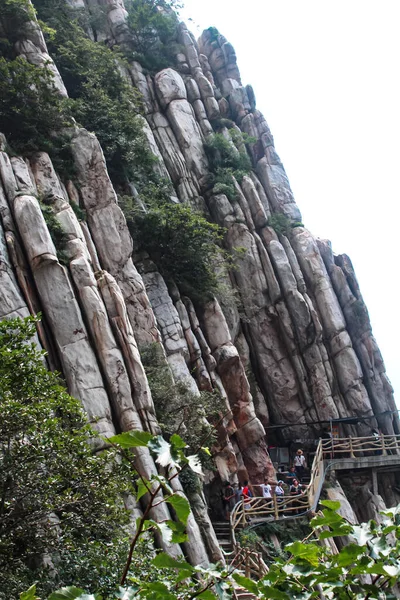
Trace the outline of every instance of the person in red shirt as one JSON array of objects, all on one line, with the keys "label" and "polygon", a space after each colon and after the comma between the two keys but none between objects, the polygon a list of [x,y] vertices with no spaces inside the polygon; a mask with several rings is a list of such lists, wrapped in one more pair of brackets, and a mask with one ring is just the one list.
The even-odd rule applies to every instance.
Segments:
[{"label": "person in red shirt", "polygon": [[251,498],[253,495],[251,491],[249,486],[249,482],[246,480],[244,483],[241,494],[243,496],[245,505],[249,503]]}]

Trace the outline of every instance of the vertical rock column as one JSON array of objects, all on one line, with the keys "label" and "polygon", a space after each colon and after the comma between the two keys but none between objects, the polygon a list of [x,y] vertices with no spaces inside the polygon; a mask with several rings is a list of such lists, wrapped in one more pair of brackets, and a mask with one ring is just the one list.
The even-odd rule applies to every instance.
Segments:
[{"label": "vertical rock column", "polygon": [[393,390],[387,377],[382,357],[371,329],[371,325],[366,305],[363,300],[351,261],[346,255],[334,256],[329,242],[325,240],[318,240],[318,245],[338,299],[344,314],[348,331],[362,369],[363,381],[368,393],[374,412],[377,416],[378,423],[383,432],[387,434],[400,433],[398,414],[393,395]]},{"label": "vertical rock column", "polygon": [[363,374],[359,362],[352,346],[351,340],[346,328],[346,323],[336,295],[334,291],[316,242],[310,233],[303,228],[299,227],[293,230],[292,237],[292,242],[309,290],[315,303],[323,328],[334,370],[346,408],[347,414],[361,416],[372,415],[372,410],[368,394],[362,381]]},{"label": "vertical rock column", "polygon": [[214,300],[205,305],[202,320],[207,339],[217,364],[217,370],[228,397],[237,430],[235,436],[246,467],[252,482],[261,482],[266,475],[271,476],[275,473],[268,454],[265,442],[265,430],[256,416],[247,378],[236,348],[232,343],[226,322],[218,303]]}]

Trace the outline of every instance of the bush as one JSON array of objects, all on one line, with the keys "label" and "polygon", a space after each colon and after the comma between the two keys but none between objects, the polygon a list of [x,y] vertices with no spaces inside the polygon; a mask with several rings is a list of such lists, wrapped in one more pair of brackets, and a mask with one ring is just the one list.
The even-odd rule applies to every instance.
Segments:
[{"label": "bush", "polygon": [[251,160],[247,153],[243,148],[243,144],[252,140],[245,134],[240,134],[232,129],[231,134],[232,141],[227,140],[223,134],[218,133],[214,134],[208,138],[204,146],[209,162],[212,175],[213,193],[217,194],[224,193],[232,202],[236,197],[236,192],[233,180],[233,176],[240,183],[242,178],[251,171]]},{"label": "bush", "polygon": [[14,49],[14,45],[20,38],[24,37],[25,30],[30,20],[35,19],[35,12],[32,6],[28,0],[2,0],[0,7],[0,21],[2,29],[6,37],[0,39],[0,54],[8,58],[15,58]]},{"label": "bush", "polygon": [[150,344],[140,349],[141,358],[148,378],[156,411],[157,418],[164,435],[167,439],[175,433],[179,434],[188,445],[189,453],[199,453],[202,462],[213,469],[213,464],[207,453],[198,450],[203,446],[212,445],[216,439],[216,433],[212,425],[220,419],[223,409],[223,402],[218,393],[202,391],[199,396],[192,394],[182,382],[175,383],[171,375],[170,369],[162,353],[158,344]]},{"label": "bush", "polygon": [[125,197],[121,204],[133,239],[139,249],[147,252],[155,263],[166,280],[173,280],[178,286],[181,292],[195,299],[203,301],[218,290],[218,279],[215,269],[215,265],[223,260],[223,253],[219,246],[222,236],[222,231],[217,225],[210,223],[202,216],[194,211],[187,205],[164,202],[159,205],[150,206],[146,212],[138,209],[134,210]]},{"label": "bush", "polygon": [[259,550],[258,546],[262,541],[260,537],[253,529],[249,528],[244,529],[239,531],[238,535],[238,539],[240,546],[244,548],[248,548],[254,551],[258,551]]},{"label": "bush", "polygon": [[172,8],[176,6],[175,2],[160,0],[128,0],[125,4],[128,11],[128,17],[127,21],[131,38],[132,51],[126,53],[128,59],[137,61],[152,74],[176,63],[176,54],[181,50],[176,41],[178,20],[176,15]]},{"label": "bush", "polygon": [[50,205],[46,204],[45,201],[41,201],[40,204],[41,210],[51,237],[57,252],[57,256],[60,263],[65,266],[69,263],[68,259],[65,253],[65,245],[68,239],[68,237],[55,215]]},{"label": "bush", "polygon": [[[95,133],[102,147],[111,179],[115,185],[123,185],[128,181],[132,181],[140,188],[153,179],[153,166],[156,159],[148,148],[140,116],[141,106],[140,94],[121,73],[119,65],[123,64],[123,57],[117,48],[112,49],[87,37],[85,27],[93,25],[91,14],[84,10],[73,10],[62,0],[34,0],[39,17],[53,32],[48,42],[49,50],[59,70],[70,97],[65,103],[69,115],[75,118],[80,125]],[[95,10],[97,21],[101,18]]]},{"label": "bush", "polygon": [[1,89],[0,102],[0,116],[1,130],[5,135],[11,147],[16,151],[33,152],[39,150],[45,150],[51,153],[55,147],[53,141],[55,133],[70,122],[64,99],[60,97],[54,86],[52,74],[47,70],[31,64],[20,56],[14,60],[8,60],[0,57],[0,85]]},{"label": "bush", "polygon": [[278,234],[288,236],[293,228],[298,227],[304,227],[303,223],[296,221],[294,221],[282,213],[275,213],[269,216],[268,225],[274,229]]}]

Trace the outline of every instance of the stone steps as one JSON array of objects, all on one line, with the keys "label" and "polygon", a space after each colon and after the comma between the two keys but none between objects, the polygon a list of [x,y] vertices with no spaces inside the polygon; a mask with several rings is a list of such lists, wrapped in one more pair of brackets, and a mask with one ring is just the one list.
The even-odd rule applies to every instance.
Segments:
[{"label": "stone steps", "polygon": [[232,552],[233,548],[231,538],[231,531],[229,522],[214,522],[213,525],[219,544],[222,550],[226,553]]}]

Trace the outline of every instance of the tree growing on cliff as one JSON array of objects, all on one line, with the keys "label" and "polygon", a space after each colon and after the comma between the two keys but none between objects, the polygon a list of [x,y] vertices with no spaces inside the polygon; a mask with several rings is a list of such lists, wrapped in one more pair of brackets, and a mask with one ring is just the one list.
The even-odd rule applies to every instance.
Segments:
[{"label": "tree growing on cliff", "polygon": [[150,203],[148,210],[144,211],[137,208],[126,197],[120,199],[121,206],[126,218],[131,234],[139,249],[147,252],[156,264],[164,278],[168,281],[172,279],[178,286],[181,292],[189,296],[193,299],[203,301],[218,290],[219,278],[216,269],[217,264],[222,266],[222,258],[229,259],[228,254],[224,254],[220,246],[223,230],[216,225],[207,221],[201,214],[194,211],[189,205],[176,204],[163,200],[159,203]]},{"label": "tree growing on cliff", "polygon": [[[88,443],[94,440],[94,433],[89,427],[79,402],[68,394],[57,375],[48,371],[43,363],[43,355],[32,341],[35,331],[35,318],[15,319],[0,322],[0,598],[15,598],[26,583],[40,579],[39,587],[43,592],[61,576],[63,581],[72,583],[72,573],[79,572],[86,583],[101,588],[125,556],[118,558],[116,539],[122,556],[126,554],[127,547],[123,527],[129,517],[121,505],[120,494],[127,486],[123,473],[106,454],[96,454]],[[107,563],[107,551],[116,564]]]},{"label": "tree growing on cliff", "polygon": [[172,0],[127,0],[126,5],[128,12],[127,23],[130,31],[131,43],[133,52],[128,54],[129,59],[139,61],[144,68],[153,73],[175,64],[176,60],[176,55],[179,51],[179,47],[176,41],[178,20],[176,14],[173,9],[177,7],[177,3]]}]

